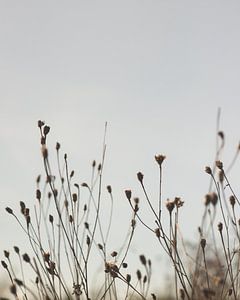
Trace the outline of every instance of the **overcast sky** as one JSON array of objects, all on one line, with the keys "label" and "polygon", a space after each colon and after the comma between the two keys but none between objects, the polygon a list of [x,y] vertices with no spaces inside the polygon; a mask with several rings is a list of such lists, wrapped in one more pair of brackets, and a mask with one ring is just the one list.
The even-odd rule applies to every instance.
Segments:
[{"label": "overcast sky", "polygon": [[[221,128],[226,134],[227,147],[224,159],[229,163],[240,139],[240,17],[240,1],[194,1],[190,0],[174,1],[131,1],[33,1],[1,0],[0,6],[0,133],[1,144],[0,167],[1,176],[0,187],[0,223],[1,249],[10,249],[18,238],[18,228],[3,211],[5,206],[18,207],[19,200],[35,201],[35,178],[42,171],[37,123],[38,118],[44,120],[51,126],[51,143],[59,141],[69,155],[72,167],[76,170],[80,182],[89,179],[91,160],[101,158],[101,148],[105,121],[108,121],[106,165],[104,183],[112,185],[117,201],[125,201],[123,190],[131,187],[139,197],[143,198],[136,180],[136,172],[142,171],[152,194],[157,196],[157,167],[153,157],[156,153],[166,154],[163,199],[181,196],[185,202],[182,226],[188,238],[195,235],[202,211],[202,199],[208,188],[208,178],[204,172],[204,166],[212,163],[214,157],[217,108],[222,108]],[[139,252],[157,255],[150,246],[146,247],[139,237],[134,243]],[[129,208],[123,204],[117,218],[125,218],[124,210]],[[239,162],[233,171],[235,178],[239,177]]]}]

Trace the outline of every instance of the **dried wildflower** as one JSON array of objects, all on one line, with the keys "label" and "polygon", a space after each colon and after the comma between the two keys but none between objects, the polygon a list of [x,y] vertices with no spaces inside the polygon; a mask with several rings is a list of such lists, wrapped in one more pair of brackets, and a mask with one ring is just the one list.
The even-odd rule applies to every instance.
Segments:
[{"label": "dried wildflower", "polygon": [[155,155],[155,159],[156,161],[159,165],[160,166],[161,166],[166,157],[167,156],[161,155]]},{"label": "dried wildflower", "polygon": [[200,244],[203,250],[205,249],[206,243],[206,239],[202,238],[200,242]]},{"label": "dried wildflower", "polygon": [[73,294],[77,296],[80,296],[82,293],[81,289],[81,285],[79,284],[73,284]]},{"label": "dried wildflower", "polygon": [[42,154],[44,159],[47,159],[48,157],[48,151],[45,145],[43,145],[42,148]]},{"label": "dried wildflower", "polygon": [[155,294],[153,293],[151,293],[152,298],[153,300],[157,300],[157,298]]},{"label": "dried wildflower", "polygon": [[38,175],[36,179],[36,183],[39,184],[41,179],[41,175]]},{"label": "dried wildflower", "polygon": [[229,199],[231,205],[233,208],[236,202],[235,198],[232,194]]},{"label": "dried wildflower", "polygon": [[212,169],[208,166],[205,167],[205,172],[211,175],[212,175]]},{"label": "dried wildflower", "polygon": [[40,129],[43,125],[44,126],[45,123],[43,121],[39,120],[38,121],[38,126]]},{"label": "dried wildflower", "polygon": [[204,202],[205,206],[208,206],[211,202],[211,197],[210,193],[209,193],[205,195]]},{"label": "dried wildflower", "polygon": [[112,193],[112,189],[110,185],[108,185],[107,188],[108,193],[111,194]]},{"label": "dried wildflower", "polygon": [[93,168],[95,168],[96,164],[96,162],[97,161],[93,160],[92,165]]},{"label": "dried wildflower", "polygon": [[90,240],[91,241],[89,236],[87,234],[86,243],[89,247],[90,244]]},{"label": "dried wildflower", "polygon": [[41,196],[41,192],[38,188],[36,191],[36,200],[37,198],[40,202]]},{"label": "dried wildflower", "polygon": [[213,191],[210,195],[211,199],[211,203],[215,206],[217,204],[218,200],[218,195],[214,192]]},{"label": "dried wildflower", "polygon": [[166,203],[166,207],[168,210],[170,214],[171,214],[174,208],[175,204],[175,202],[174,201],[170,201],[169,198]]},{"label": "dried wildflower", "polygon": [[141,262],[145,267],[147,262],[146,259],[144,255],[140,255],[139,257]]},{"label": "dried wildflower", "polygon": [[156,236],[159,238],[160,236],[160,229],[158,228],[156,228],[155,231]]},{"label": "dried wildflower", "polygon": [[13,210],[11,208],[7,207],[5,209],[9,214],[13,214]]},{"label": "dried wildflower", "polygon": [[221,170],[223,170],[223,163],[219,160],[218,160],[214,163],[216,163],[216,167],[220,169]]},{"label": "dried wildflower", "polygon": [[112,257],[116,257],[118,253],[115,251],[114,250],[111,254]]},{"label": "dried wildflower", "polygon": [[17,289],[15,284],[13,284],[12,286],[11,284],[10,291],[13,295],[17,296]]},{"label": "dried wildflower", "polygon": [[174,202],[175,206],[178,208],[182,207],[184,203],[184,201],[182,201],[180,197],[175,197]]},{"label": "dried wildflower", "polygon": [[89,223],[87,222],[85,222],[84,225],[87,230],[89,229]]},{"label": "dried wildflower", "polygon": [[137,270],[136,273],[138,280],[141,280],[142,276],[141,271],[139,270]]},{"label": "dried wildflower", "polygon": [[18,254],[19,254],[20,250],[19,251],[19,247],[15,246],[13,247],[15,252]]},{"label": "dried wildflower", "polygon": [[71,215],[69,215],[69,222],[72,223],[73,223],[73,216]]},{"label": "dried wildflower", "polygon": [[102,166],[103,165],[99,164],[97,169],[99,173],[101,171],[102,167]]},{"label": "dried wildflower", "polygon": [[132,193],[131,190],[125,190],[125,194],[128,200],[130,201]]},{"label": "dried wildflower", "polygon": [[218,229],[221,233],[223,229],[223,224],[220,222],[218,225]]},{"label": "dried wildflower", "polygon": [[72,170],[70,174],[70,178],[72,178],[74,175],[74,170]]},{"label": "dried wildflower", "polygon": [[10,254],[10,252],[6,250],[4,250],[4,256],[7,258],[9,258]]},{"label": "dried wildflower", "polygon": [[119,269],[117,265],[113,262],[106,262],[105,265],[105,271],[106,273],[110,273],[113,278],[114,276],[114,278],[118,276],[117,273],[119,273]]},{"label": "dried wildflower", "polygon": [[20,280],[16,278],[14,280],[18,286],[23,286],[23,281]]},{"label": "dried wildflower", "polygon": [[224,171],[223,170],[219,170],[218,176],[219,178],[219,182],[222,183],[223,183],[224,179]]},{"label": "dried wildflower", "polygon": [[52,215],[49,215],[49,222],[52,223],[53,223],[53,221],[54,219]]},{"label": "dried wildflower", "polygon": [[147,275],[144,275],[143,280],[144,285],[147,281]]},{"label": "dried wildflower", "polygon": [[45,125],[43,129],[43,132],[44,136],[47,136],[48,132],[49,134],[50,128],[50,127],[46,125]]},{"label": "dried wildflower", "polygon": [[58,141],[56,144],[56,150],[59,151],[60,147],[60,143]]},{"label": "dried wildflower", "polygon": [[131,226],[134,228],[136,225],[136,221],[137,220],[133,219],[131,221]]},{"label": "dried wildflower", "polygon": [[78,194],[74,193],[72,195],[73,202],[77,202],[77,195]]},{"label": "dried wildflower", "polygon": [[123,262],[122,265],[123,268],[127,268],[128,266],[129,265],[125,262]]},{"label": "dried wildflower", "polygon": [[218,134],[219,137],[223,140],[224,140],[224,132],[223,131],[219,131]]},{"label": "dried wildflower", "polygon": [[183,289],[180,289],[180,296],[181,300],[184,300],[185,298],[185,293]]},{"label": "dried wildflower", "polygon": [[88,187],[88,184],[84,182],[84,183],[81,184],[82,187]]},{"label": "dried wildflower", "polygon": [[45,252],[44,251],[43,256],[45,262],[49,262],[50,260],[50,253],[49,252]]},{"label": "dried wildflower", "polygon": [[140,183],[144,182],[143,181],[143,179],[144,175],[140,172],[138,172],[137,175],[137,177]]},{"label": "dried wildflower", "polygon": [[22,255],[24,261],[28,263],[30,263],[30,258],[28,254],[26,252],[24,255],[23,253],[23,257]]},{"label": "dried wildflower", "polygon": [[103,247],[99,242],[98,247],[100,250],[103,250]]},{"label": "dried wildflower", "polygon": [[129,284],[131,280],[131,276],[132,275],[128,274],[126,276],[126,282]]},{"label": "dried wildflower", "polygon": [[8,266],[6,262],[2,260],[1,263],[3,267],[3,268],[8,269]]}]

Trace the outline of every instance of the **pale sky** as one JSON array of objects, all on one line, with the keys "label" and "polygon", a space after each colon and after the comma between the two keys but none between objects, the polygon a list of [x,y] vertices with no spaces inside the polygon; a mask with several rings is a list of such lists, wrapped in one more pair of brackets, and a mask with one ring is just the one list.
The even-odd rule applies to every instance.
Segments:
[{"label": "pale sky", "polygon": [[[229,163],[240,139],[240,1],[194,1],[190,0],[176,1],[131,1],[33,1],[1,0],[0,5],[0,125],[1,152],[0,159],[1,176],[0,229],[1,241],[0,250],[9,249],[18,242],[24,244],[19,236],[20,229],[4,211],[5,206],[18,207],[20,199],[30,203],[35,200],[35,177],[42,172],[37,123],[38,118],[44,120],[51,126],[51,146],[60,141],[81,183],[89,178],[91,160],[101,158],[101,147],[105,121],[108,121],[106,166],[104,184],[111,184],[119,207],[118,217],[128,222],[125,212],[128,208],[124,194],[125,189],[132,188],[142,202],[144,199],[136,179],[136,173],[142,170],[152,195],[157,196],[157,167],[153,156],[159,152],[167,156],[164,173],[163,199],[181,196],[185,202],[182,212],[182,228],[188,238],[195,237],[203,209],[202,200],[208,188],[208,178],[204,171],[205,166],[211,164],[214,157],[216,117],[218,107],[222,108],[221,128],[226,134],[227,149],[224,158]],[[136,254],[146,253],[156,259],[159,254],[151,244],[153,238],[145,236],[146,232],[139,227],[140,233],[134,242]],[[239,161],[233,171],[233,182],[238,183]],[[149,241],[147,246],[143,239]]]}]

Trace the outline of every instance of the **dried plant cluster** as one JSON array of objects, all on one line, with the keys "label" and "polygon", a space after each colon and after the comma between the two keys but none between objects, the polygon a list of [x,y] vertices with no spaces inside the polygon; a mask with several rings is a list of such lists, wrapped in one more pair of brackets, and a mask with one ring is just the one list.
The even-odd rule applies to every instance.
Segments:
[{"label": "dried plant cluster", "polygon": [[[113,193],[110,185],[105,188],[110,200],[108,225],[101,219],[102,183],[106,147],[104,138],[102,159],[99,165],[93,160],[91,182],[79,184],[74,181],[74,171],[70,171],[66,154],[62,155],[60,143],[56,144],[57,171],[55,175],[50,159],[47,144],[50,127],[39,121],[38,125],[40,132],[43,164],[45,172],[44,181],[38,176],[36,182],[36,202],[33,209],[26,206],[24,202],[20,202],[19,213],[9,207],[5,209],[17,222],[25,234],[31,247],[31,254],[23,253],[15,245],[12,252],[5,251],[2,266],[6,271],[10,280],[10,293],[17,299],[88,299],[164,299],[161,290],[153,292],[151,288],[152,276],[152,262],[143,255],[139,255],[139,268],[134,271],[129,270],[127,259],[135,231],[144,228],[159,243],[159,253],[165,252],[173,268],[173,299],[240,299],[240,223],[239,208],[240,202],[228,178],[228,174],[235,162],[240,150],[239,145],[231,165],[226,170],[221,158],[225,142],[223,131],[217,130],[217,148],[215,162],[212,168],[208,166],[204,169],[210,180],[209,190],[205,197],[203,216],[199,228],[199,241],[194,254],[190,253],[179,230],[180,213],[184,203],[180,197],[162,202],[162,185],[163,169],[166,157],[162,155],[155,155],[155,162],[159,172],[159,200],[151,199],[144,182],[143,172],[137,172],[137,178],[143,193],[143,198],[152,215],[152,224],[147,223],[142,212],[139,198],[133,197],[130,189],[124,191],[132,213],[127,236],[120,249],[113,250],[109,236],[112,225]],[[99,272],[100,282],[92,286],[92,269],[96,274],[98,265],[103,266]],[[21,271],[16,274],[12,260],[17,257]],[[34,275],[32,281],[25,277],[29,268]],[[167,225],[163,221],[163,214],[168,216],[169,221]]]}]

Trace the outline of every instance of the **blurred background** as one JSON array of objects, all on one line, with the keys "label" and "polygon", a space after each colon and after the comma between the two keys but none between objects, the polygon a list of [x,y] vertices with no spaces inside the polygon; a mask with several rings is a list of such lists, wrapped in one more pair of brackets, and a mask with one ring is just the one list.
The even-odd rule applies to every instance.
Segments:
[{"label": "blurred background", "polygon": [[[24,201],[30,205],[35,203],[35,180],[38,174],[43,173],[37,120],[44,120],[51,127],[50,144],[50,158],[54,159],[54,147],[56,141],[60,142],[64,152],[68,153],[70,166],[76,173],[75,178],[79,183],[90,180],[92,159],[101,160],[105,121],[108,122],[106,142],[107,150],[104,174],[104,185],[112,184],[115,204],[113,231],[111,239],[114,249],[124,238],[132,216],[123,190],[131,188],[140,199],[140,205],[145,199],[135,176],[138,171],[144,172],[146,185],[153,201],[157,201],[158,189],[158,172],[154,154],[163,154],[168,157],[164,162],[163,199],[181,197],[185,203],[181,213],[180,227],[187,241],[194,243],[198,239],[197,231],[203,210],[203,198],[208,189],[209,178],[204,171],[205,165],[212,165],[215,154],[216,126],[217,110],[221,108],[220,128],[226,134],[226,148],[222,160],[228,164],[234,155],[240,139],[240,54],[240,1],[189,1],[142,1],[126,0],[118,1],[31,1],[1,0],[0,5],[0,135],[1,142],[0,167],[1,176],[0,185],[0,254],[4,249],[11,250],[15,244],[27,250],[27,243],[16,222],[5,213],[6,205],[18,209],[19,201]],[[134,263],[140,253],[144,253],[153,260],[155,274],[161,273],[165,279],[170,270],[163,259],[163,253],[157,248],[155,239],[139,225],[130,253],[130,260]],[[239,161],[229,176],[237,193],[239,190]],[[146,213],[145,219],[151,223],[150,216]]]}]

